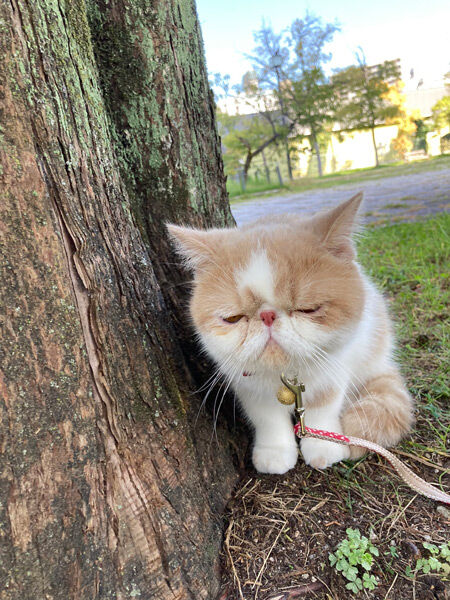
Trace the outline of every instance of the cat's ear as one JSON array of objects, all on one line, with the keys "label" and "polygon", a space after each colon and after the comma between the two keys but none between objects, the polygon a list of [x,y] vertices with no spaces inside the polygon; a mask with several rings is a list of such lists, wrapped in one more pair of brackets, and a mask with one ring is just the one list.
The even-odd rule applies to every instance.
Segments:
[{"label": "cat's ear", "polygon": [[352,240],[352,236],[358,225],[357,213],[363,198],[362,191],[348,200],[340,204],[336,207],[324,213],[319,214],[312,218],[312,222],[313,230],[318,234],[329,251],[335,255],[347,259],[354,259],[355,252]]},{"label": "cat's ear", "polygon": [[166,224],[169,235],[174,242],[177,252],[184,260],[187,267],[194,270],[208,262],[215,261],[214,257],[217,247],[215,242],[220,235],[221,230],[200,230],[187,227],[178,226],[173,224]]}]

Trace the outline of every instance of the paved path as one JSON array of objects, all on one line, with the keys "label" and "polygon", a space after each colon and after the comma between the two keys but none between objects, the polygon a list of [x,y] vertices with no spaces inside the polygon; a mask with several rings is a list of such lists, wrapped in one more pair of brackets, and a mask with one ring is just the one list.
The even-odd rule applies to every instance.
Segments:
[{"label": "paved path", "polygon": [[378,179],[291,194],[263,197],[238,203],[231,206],[233,214],[238,224],[241,225],[268,214],[291,213],[311,213],[334,205],[349,198],[359,191],[364,191],[363,219],[366,223],[383,224],[391,222],[414,220],[416,218],[444,211],[450,209],[450,167],[444,169],[390,177],[382,177]]}]

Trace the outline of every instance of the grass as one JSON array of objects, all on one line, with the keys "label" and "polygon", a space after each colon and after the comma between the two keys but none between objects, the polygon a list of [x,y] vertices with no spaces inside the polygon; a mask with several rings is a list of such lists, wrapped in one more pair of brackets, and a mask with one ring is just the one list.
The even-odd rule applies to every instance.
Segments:
[{"label": "grass", "polygon": [[231,200],[234,198],[250,197],[257,194],[274,190],[281,190],[285,189],[285,186],[280,186],[278,181],[273,181],[269,183],[264,179],[257,179],[249,178],[247,181],[246,190],[243,194],[240,183],[229,178],[227,181],[227,190]]},{"label": "grass", "polygon": [[[444,600],[449,574],[417,567],[432,556],[426,548],[431,544],[440,547],[449,540],[450,510],[417,495],[400,481],[389,464],[371,454],[355,463],[342,463],[324,472],[314,471],[300,462],[296,468],[284,476],[263,476],[247,470],[229,506],[223,556],[224,572],[222,598],[228,600],[286,599],[303,597],[330,600],[350,598],[410,600],[414,598],[426,600]],[[449,440],[450,424],[448,369],[450,362],[448,316],[449,292],[449,249],[450,216],[445,214],[423,222],[403,224],[370,230],[359,241],[360,260],[388,297],[396,324],[399,357],[410,389],[418,403],[415,429],[395,451],[418,475],[449,490],[450,464]],[[355,596],[346,589],[347,580],[330,564],[329,554],[335,553],[347,536],[349,528],[360,531],[379,550],[370,572],[377,580],[376,590],[364,589]]]},{"label": "grass", "polygon": [[410,383],[412,393],[422,399],[450,398],[448,379],[450,360],[450,334],[448,325],[449,281],[450,215],[444,214],[427,221],[381,228],[373,230],[362,239],[359,251],[360,259],[366,269],[391,298],[392,314],[396,316],[399,357]]},{"label": "grass", "polygon": [[[396,202],[394,203],[389,203],[383,206],[385,207],[382,208],[387,209],[402,209],[410,207],[408,206],[410,205],[404,202]],[[407,197],[407,199],[414,199],[414,197]]]},{"label": "grass", "polygon": [[418,162],[383,165],[377,168],[370,168],[350,170],[318,177],[303,177],[286,184],[281,189],[276,183],[269,187],[263,187],[267,182],[259,181],[260,189],[254,189],[249,185],[245,194],[242,194],[239,184],[230,180],[227,183],[231,204],[243,201],[256,196],[263,191],[273,190],[277,189],[277,195],[297,193],[315,189],[323,189],[347,184],[358,183],[384,178],[439,170],[445,168],[450,168],[450,155],[447,154]]}]

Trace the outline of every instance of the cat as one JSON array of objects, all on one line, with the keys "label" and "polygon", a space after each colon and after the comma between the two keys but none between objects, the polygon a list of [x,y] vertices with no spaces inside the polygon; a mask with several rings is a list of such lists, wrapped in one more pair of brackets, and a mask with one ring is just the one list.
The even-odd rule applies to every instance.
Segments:
[{"label": "cat", "polygon": [[[282,371],[289,377],[296,376],[304,383],[305,422],[307,426],[364,438],[388,447],[396,444],[410,430],[413,419],[413,404],[393,357],[393,335],[385,300],[357,262],[353,240],[362,193],[328,211],[305,217],[292,214],[266,217],[240,228],[199,230],[168,224],[168,231],[187,267],[194,271],[194,283],[190,306],[192,321],[202,345],[231,385],[254,432],[252,459],[256,471],[281,475],[294,467],[299,456],[292,423],[293,408],[279,403],[276,397]],[[356,459],[364,453],[363,449],[306,437],[300,442],[304,461],[313,468],[324,469],[344,459]]]}]

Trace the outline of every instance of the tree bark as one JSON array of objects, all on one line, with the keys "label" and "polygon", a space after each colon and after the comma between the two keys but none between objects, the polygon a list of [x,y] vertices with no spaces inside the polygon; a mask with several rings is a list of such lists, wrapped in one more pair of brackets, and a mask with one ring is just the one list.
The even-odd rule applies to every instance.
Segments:
[{"label": "tree bark", "polygon": [[[178,337],[184,341],[192,337],[192,332],[187,333],[185,309],[180,313],[180,291],[176,286],[186,281],[186,275],[177,268],[168,238],[161,235],[161,221],[174,221],[200,227],[235,224],[229,209],[219,140],[216,131],[213,96],[209,88],[201,38],[194,0],[90,0],[88,14],[94,53],[120,170],[127,189],[134,215],[152,255],[154,268],[168,307],[174,314]],[[193,346],[185,348],[187,357],[193,353]]]},{"label": "tree bark", "polygon": [[271,182],[270,177],[270,173],[265,156],[264,151],[261,152],[265,171],[266,175],[267,182],[269,183]]},{"label": "tree bark", "polygon": [[376,167],[379,167],[379,160],[378,153],[375,136],[375,127],[372,127],[371,129],[372,139],[374,150],[375,157]]},{"label": "tree bark", "polygon": [[320,178],[323,174],[322,165],[320,153],[320,148],[315,134],[313,132],[312,136],[314,149],[317,157],[318,165],[318,172]]},{"label": "tree bark", "polygon": [[289,176],[290,181],[293,181],[293,176],[291,160],[289,146],[288,140],[286,138],[285,142],[286,160],[286,161],[288,173],[288,178]]},{"label": "tree bark", "polygon": [[218,551],[221,541],[220,514],[237,477],[225,428],[218,429],[219,445],[210,445],[211,423],[202,415],[195,429],[192,424],[199,404],[186,391],[192,381],[193,350],[188,341],[184,303],[187,275],[177,268],[162,225],[167,220],[199,225],[231,224],[210,93],[208,89],[198,23],[193,3],[185,0],[92,2],[81,0],[12,0],[1,5],[0,51],[1,145],[1,249],[0,496],[0,599],[213,598],[218,590]]},{"label": "tree bark", "polygon": [[246,156],[246,157],[243,168],[243,172],[244,184],[246,184],[248,180],[248,173],[250,168],[251,162],[254,157],[254,153],[253,153],[249,151]]}]

